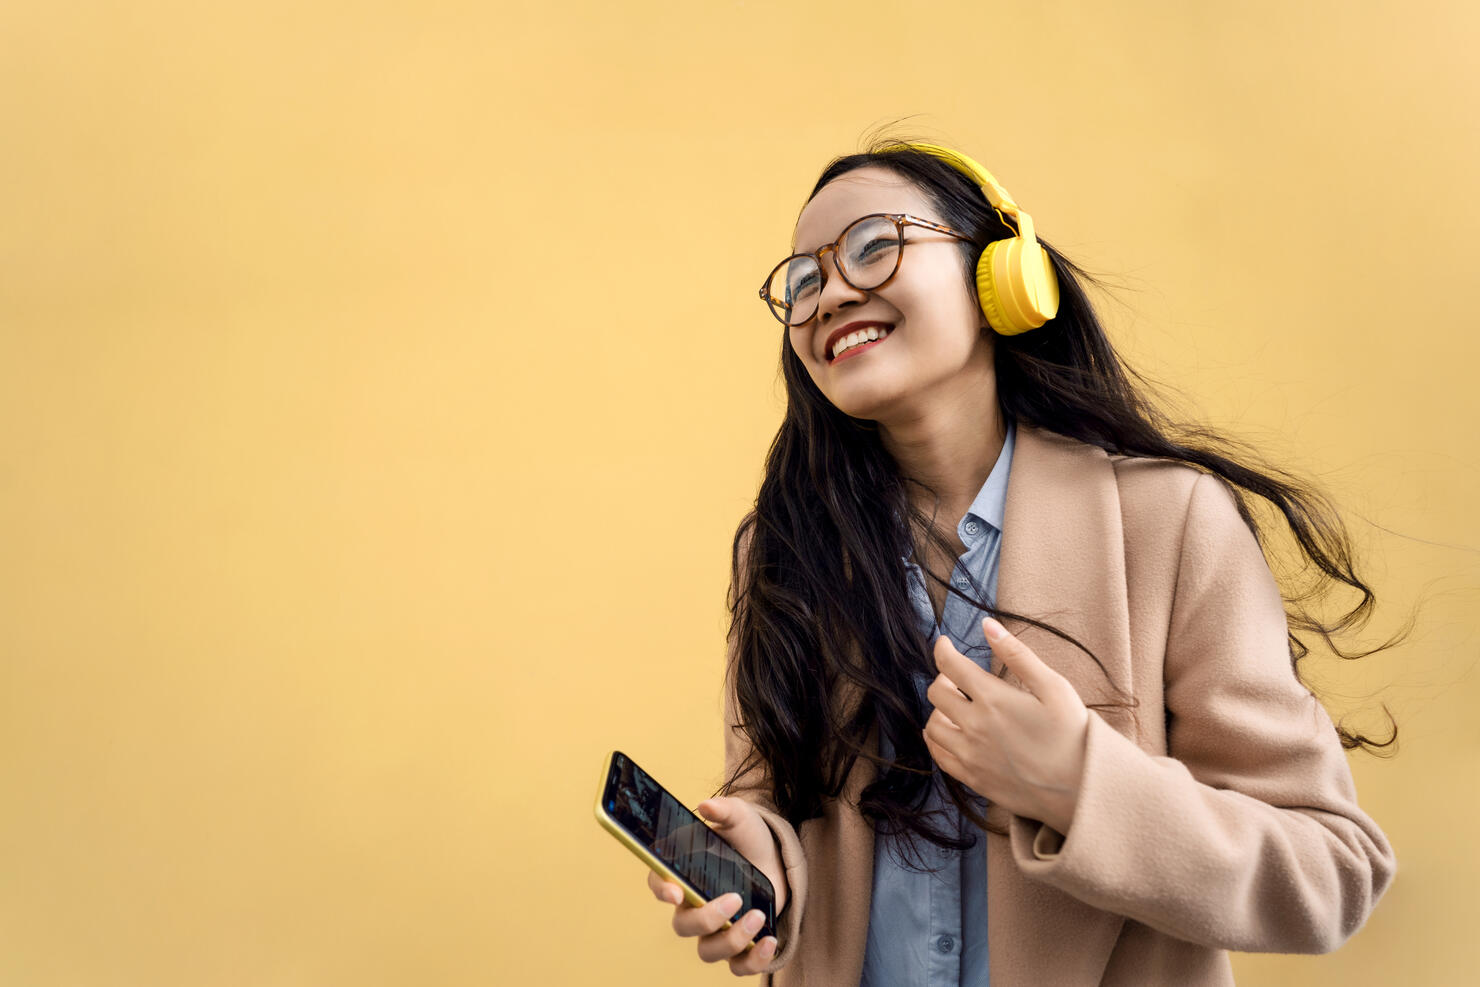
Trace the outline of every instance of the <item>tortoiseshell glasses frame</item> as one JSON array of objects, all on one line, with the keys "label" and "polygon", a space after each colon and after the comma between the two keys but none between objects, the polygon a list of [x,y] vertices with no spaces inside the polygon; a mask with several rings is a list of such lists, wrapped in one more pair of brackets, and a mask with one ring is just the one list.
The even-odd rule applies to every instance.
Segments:
[{"label": "tortoiseshell glasses frame", "polygon": [[[820,279],[818,297],[825,288],[828,276],[822,262],[822,254],[833,251],[835,266],[846,284],[860,291],[872,291],[888,283],[898,271],[904,252],[904,246],[914,241],[905,239],[904,230],[905,226],[916,226],[968,241],[973,240],[970,236],[938,223],[906,214],[888,214],[878,213],[863,216],[848,224],[836,240],[812,252],[803,252],[790,255],[774,266],[764,281],[759,291],[760,298],[774,317],[788,328],[803,324],[815,316],[815,309],[804,320],[790,321],[780,313],[790,309],[790,305],[783,299],[774,298],[768,290],[777,273],[795,260],[808,257],[816,264]],[[853,283],[837,260],[841,243],[854,228],[865,221],[884,217],[893,222],[896,228],[899,244],[893,268],[888,275],[876,284],[865,286]]]}]

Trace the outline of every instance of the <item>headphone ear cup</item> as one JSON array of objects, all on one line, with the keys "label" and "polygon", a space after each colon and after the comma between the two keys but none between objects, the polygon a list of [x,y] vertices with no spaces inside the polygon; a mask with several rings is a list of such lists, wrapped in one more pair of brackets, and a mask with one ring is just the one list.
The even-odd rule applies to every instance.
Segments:
[{"label": "headphone ear cup", "polygon": [[996,254],[1004,241],[994,241],[987,245],[980,256],[976,271],[976,280],[980,302],[988,322],[992,329],[1000,334],[1009,335],[1015,334],[1018,330],[1014,329],[1005,312],[999,296],[999,288],[996,275]]},{"label": "headphone ear cup", "polygon": [[977,267],[977,286],[984,313],[993,329],[1003,335],[1016,335],[1041,326],[1057,313],[1059,299],[1058,284],[1046,251],[1035,242],[1028,250],[1022,238],[1014,237],[989,243],[982,254]]},{"label": "headphone ear cup", "polygon": [[1035,241],[1032,246],[1021,254],[1022,285],[1024,293],[1024,305],[1031,314],[1033,327],[1037,327],[1057,315],[1060,299],[1058,280],[1047,251]]}]

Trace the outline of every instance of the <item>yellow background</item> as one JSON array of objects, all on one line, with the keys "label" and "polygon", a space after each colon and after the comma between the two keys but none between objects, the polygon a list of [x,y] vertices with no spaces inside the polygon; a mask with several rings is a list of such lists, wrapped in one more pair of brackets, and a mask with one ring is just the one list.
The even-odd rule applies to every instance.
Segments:
[{"label": "yellow background", "polygon": [[755,296],[819,170],[879,125],[958,146],[991,167],[1057,247],[1123,286],[1103,307],[1125,352],[1206,416],[1324,482],[1346,509],[1382,603],[1369,643],[1427,599],[1413,642],[1372,660],[1311,665],[1335,711],[1389,705],[1403,726],[1398,759],[1351,758],[1363,802],[1396,844],[1400,875],[1364,931],[1329,957],[1235,956],[1240,984],[1456,984],[1476,969],[1480,601],[1475,303],[1478,14],[1465,2],[796,3],[31,2],[0,13],[0,978],[6,985],[266,985],[679,984],[731,981],[672,935],[636,861],[592,821],[602,755],[621,747],[692,805],[719,780],[719,687],[730,540],[779,419],[778,328]]}]

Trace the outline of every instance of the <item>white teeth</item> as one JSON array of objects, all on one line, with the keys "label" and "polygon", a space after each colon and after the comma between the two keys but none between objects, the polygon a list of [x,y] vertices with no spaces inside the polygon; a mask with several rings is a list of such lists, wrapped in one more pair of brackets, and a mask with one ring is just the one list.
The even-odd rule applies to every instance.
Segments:
[{"label": "white teeth", "polygon": [[835,344],[832,356],[834,360],[844,352],[857,345],[886,337],[892,331],[886,327],[870,326],[862,330],[856,331],[841,339]]}]

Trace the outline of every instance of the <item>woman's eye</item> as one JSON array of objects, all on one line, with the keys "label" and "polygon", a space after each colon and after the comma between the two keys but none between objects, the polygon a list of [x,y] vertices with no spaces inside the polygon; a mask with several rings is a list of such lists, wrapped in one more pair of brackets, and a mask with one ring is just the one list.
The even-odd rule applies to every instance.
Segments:
[{"label": "woman's eye", "polygon": [[814,288],[818,280],[815,274],[804,278],[790,289],[790,294],[793,299],[799,297],[804,293]]}]

